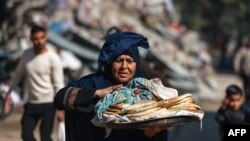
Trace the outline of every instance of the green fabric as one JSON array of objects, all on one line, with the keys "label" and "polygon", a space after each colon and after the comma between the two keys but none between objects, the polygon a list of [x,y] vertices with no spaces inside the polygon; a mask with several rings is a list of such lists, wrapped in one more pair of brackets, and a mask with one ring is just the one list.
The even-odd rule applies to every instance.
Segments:
[{"label": "green fabric", "polygon": [[[103,99],[99,100],[95,106],[95,112],[97,113],[98,119],[102,119],[102,115],[109,107],[109,105],[113,105],[122,103],[131,105],[141,100],[152,100],[153,98],[153,94],[150,90],[149,92],[149,88],[151,85],[150,81],[146,79],[142,78],[134,78],[136,79],[132,79],[127,85],[128,86],[123,87],[120,89],[116,90],[111,93],[106,95]],[[138,90],[135,89],[139,89],[139,93],[140,94],[135,94],[135,90],[138,91]]]}]

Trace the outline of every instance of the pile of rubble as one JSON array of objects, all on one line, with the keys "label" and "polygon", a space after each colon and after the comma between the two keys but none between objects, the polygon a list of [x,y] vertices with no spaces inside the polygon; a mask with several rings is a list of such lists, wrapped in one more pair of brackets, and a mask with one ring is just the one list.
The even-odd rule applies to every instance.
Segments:
[{"label": "pile of rubble", "polygon": [[206,43],[200,39],[200,35],[195,31],[191,31],[179,23],[181,17],[172,0],[156,0],[152,1],[142,0],[107,0],[103,1],[99,0],[49,0],[45,2],[41,0],[35,1],[31,0],[21,1],[16,0],[16,6],[13,11],[13,19],[17,21],[16,26],[12,27],[8,25],[10,18],[1,24],[1,30],[6,32],[12,29],[18,33],[10,37],[2,38],[7,35],[1,35],[1,46],[4,46],[6,50],[13,50],[20,51],[30,46],[28,33],[30,23],[45,24],[49,27],[49,41],[52,45],[74,53],[81,60],[85,70],[82,75],[86,74],[97,69],[96,59],[99,53],[100,48],[103,43],[106,32],[112,27],[116,27],[123,31],[131,31],[140,33],[147,37],[151,46],[150,50],[147,52],[143,50],[141,52],[142,57],[146,60],[148,68],[159,71],[158,75],[162,75],[170,85],[184,92],[198,92],[200,88],[205,86],[211,92],[216,89],[216,82],[209,77],[214,74],[211,64],[211,56],[209,55]]}]

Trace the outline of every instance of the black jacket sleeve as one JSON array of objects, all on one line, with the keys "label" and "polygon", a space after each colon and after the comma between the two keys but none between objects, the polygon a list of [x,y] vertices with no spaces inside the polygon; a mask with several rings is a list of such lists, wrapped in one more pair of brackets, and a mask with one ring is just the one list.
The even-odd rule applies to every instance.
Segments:
[{"label": "black jacket sleeve", "polygon": [[94,103],[95,98],[94,97],[94,96],[96,89],[83,89],[83,88],[79,90],[77,94],[76,98],[74,102],[74,107],[85,107],[89,105],[90,104]]},{"label": "black jacket sleeve", "polygon": [[[94,97],[95,89],[87,89],[81,88],[78,92],[77,94],[73,106],[74,104],[75,109],[78,109],[78,107],[86,107],[90,104],[94,102]],[[66,94],[68,89],[71,87],[65,87],[61,89],[60,89],[57,93],[54,99],[54,103],[57,109],[62,110],[70,110],[66,108],[65,101],[68,101],[71,97],[72,96],[71,93]]]},{"label": "black jacket sleeve", "polygon": [[242,111],[244,112],[245,120],[246,123],[249,124],[250,124],[250,103],[244,103],[242,107]]},{"label": "black jacket sleeve", "polygon": [[220,108],[215,116],[215,120],[220,124],[224,124],[226,122],[225,109]]},{"label": "black jacket sleeve", "polygon": [[66,91],[68,88],[69,87],[65,87],[61,89],[60,89],[55,96],[54,100],[54,104],[57,109],[60,110],[65,110],[64,104],[63,103]]}]

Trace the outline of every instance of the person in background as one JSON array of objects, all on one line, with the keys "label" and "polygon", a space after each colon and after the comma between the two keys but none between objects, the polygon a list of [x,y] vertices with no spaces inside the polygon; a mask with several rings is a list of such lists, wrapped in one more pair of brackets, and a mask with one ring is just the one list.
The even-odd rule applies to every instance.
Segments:
[{"label": "person in background", "polygon": [[[6,92],[8,92],[10,88],[9,83],[9,82],[11,78],[12,77],[8,74],[6,74],[2,77],[0,77],[0,95],[1,93],[2,97],[5,97]],[[21,104],[21,100],[20,95],[18,92],[13,90],[11,93],[10,98],[14,105],[15,106]]]},{"label": "person in background", "polygon": [[226,92],[226,96],[223,101],[222,104],[217,113],[215,116],[215,120],[218,122],[220,130],[221,141],[223,141],[224,132],[224,127],[225,125],[244,124],[246,123],[245,114],[244,110],[242,109],[243,93],[242,89],[239,86],[235,85],[231,85],[227,87]]},{"label": "person in background", "polygon": [[244,86],[245,100],[248,101],[250,100],[250,38],[248,37],[246,37],[243,41],[243,45],[237,53],[236,53],[234,61],[234,68],[235,72],[239,74],[243,81]]},{"label": "person in background", "polygon": [[140,64],[140,57],[138,47],[149,48],[148,40],[140,34],[129,32],[117,32],[108,36],[101,50],[98,60],[99,66],[99,70],[92,74],[83,77],[76,81],[72,81],[65,87],[60,90],[57,94],[54,102],[58,109],[65,110],[65,115],[66,141],[137,141],[167,141],[168,135],[166,128],[153,128],[141,130],[112,130],[112,131],[109,137],[105,138],[105,129],[95,126],[91,123],[91,119],[95,116],[94,110],[94,106],[98,100],[104,97],[108,94],[121,87],[126,86],[128,82],[134,78],[141,77],[145,78]]},{"label": "person in background", "polygon": [[[55,108],[53,102],[54,96],[57,91],[64,86],[63,75],[63,71],[60,59],[58,55],[52,51],[46,48],[47,38],[47,33],[45,28],[40,26],[34,25],[31,29],[31,36],[30,38],[33,44],[33,47],[25,50],[19,62],[17,69],[11,82],[10,89],[6,94],[5,101],[5,109],[8,110],[8,106],[10,102],[10,94],[12,90],[16,87],[23,75],[25,79],[25,92],[28,96],[28,102],[24,106],[24,112],[22,116],[21,123],[22,128],[21,134],[22,140],[27,141],[35,141],[33,132],[38,122],[41,121],[40,128],[40,141],[51,141],[51,135],[52,131],[55,112]],[[60,111],[58,115],[62,115]]]}]

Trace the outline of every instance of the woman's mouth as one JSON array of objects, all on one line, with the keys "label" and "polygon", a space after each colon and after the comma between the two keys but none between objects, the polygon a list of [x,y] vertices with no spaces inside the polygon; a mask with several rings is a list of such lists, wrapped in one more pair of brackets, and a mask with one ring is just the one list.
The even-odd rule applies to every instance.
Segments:
[{"label": "woman's mouth", "polygon": [[122,78],[126,78],[128,75],[128,73],[118,73],[118,75]]}]

